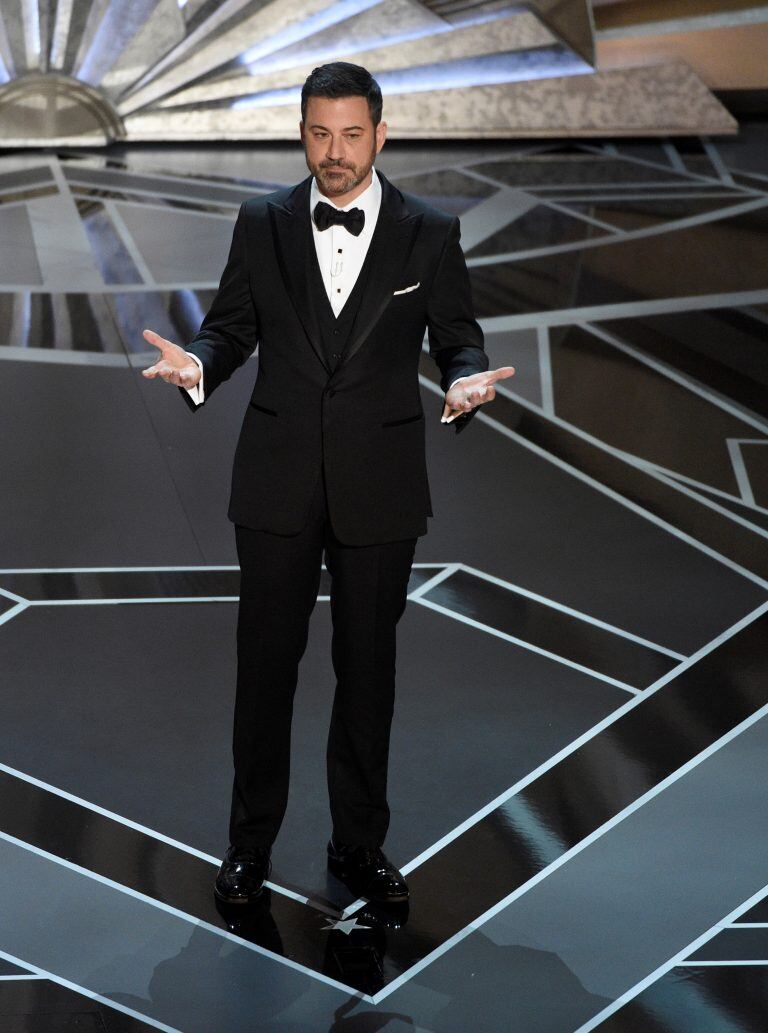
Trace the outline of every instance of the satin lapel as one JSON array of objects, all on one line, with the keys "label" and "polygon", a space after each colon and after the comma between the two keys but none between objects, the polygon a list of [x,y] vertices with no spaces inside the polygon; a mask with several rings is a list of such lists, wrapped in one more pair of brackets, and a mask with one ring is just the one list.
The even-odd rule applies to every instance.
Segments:
[{"label": "satin lapel", "polygon": [[413,246],[422,215],[409,212],[402,199],[402,194],[379,172],[382,185],[381,206],[367,256],[371,264],[370,271],[352,331],[339,363],[344,364],[358,351],[374,328],[399,285]]},{"label": "satin lapel", "polygon": [[319,322],[313,299],[308,263],[317,261],[311,223],[309,215],[309,197],[312,175],[297,185],[284,204],[268,203],[276,252],[283,280],[297,315],[303,326],[309,341],[319,360],[328,373],[332,372],[325,359]]}]

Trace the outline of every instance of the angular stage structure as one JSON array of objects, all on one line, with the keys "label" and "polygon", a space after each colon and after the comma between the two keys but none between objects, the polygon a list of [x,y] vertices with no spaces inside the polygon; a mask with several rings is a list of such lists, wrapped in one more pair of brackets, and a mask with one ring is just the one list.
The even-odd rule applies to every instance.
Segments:
[{"label": "angular stage structure", "polygon": [[180,6],[177,0],[66,0],[44,5],[34,0],[9,0],[0,17],[0,143],[9,147],[128,141],[241,140],[296,139],[301,84],[315,65],[341,59],[367,66],[381,83],[391,138],[509,138],[533,136],[724,134],[737,132],[735,121],[691,68],[680,60],[607,70],[596,68],[595,28],[589,0],[531,0],[527,3],[399,0],[274,0],[268,3],[238,0],[215,4],[194,0]]}]

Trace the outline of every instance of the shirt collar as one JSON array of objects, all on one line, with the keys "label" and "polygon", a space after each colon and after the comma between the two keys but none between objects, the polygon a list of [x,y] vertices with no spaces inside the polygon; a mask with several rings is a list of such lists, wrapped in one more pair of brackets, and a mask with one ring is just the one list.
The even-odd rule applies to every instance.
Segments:
[{"label": "shirt collar", "polygon": [[343,207],[335,204],[332,199],[322,194],[318,187],[316,178],[313,174],[310,193],[310,216],[314,210],[315,204],[321,200],[345,211],[357,207],[365,211],[367,225],[374,221],[374,216],[377,214],[382,192],[381,183],[376,170],[372,165],[372,181],[364,191]]}]

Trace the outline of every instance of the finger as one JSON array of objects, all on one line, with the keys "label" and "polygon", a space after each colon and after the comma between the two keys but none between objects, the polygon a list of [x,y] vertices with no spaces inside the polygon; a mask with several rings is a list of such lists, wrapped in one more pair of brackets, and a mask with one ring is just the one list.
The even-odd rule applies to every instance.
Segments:
[{"label": "finger", "polygon": [[178,386],[186,386],[192,383],[194,374],[197,370],[196,367],[186,367],[175,370],[176,378],[174,381]]},{"label": "finger", "polygon": [[446,403],[441,418],[441,422],[451,422],[464,411],[461,407],[454,405],[453,406]]},{"label": "finger", "polygon": [[151,344],[163,351],[169,346],[174,347],[173,342],[169,341],[150,329],[145,329],[143,332],[143,337]]},{"label": "finger", "polygon": [[176,371],[174,367],[169,363],[165,361],[157,364],[158,373],[164,381],[168,382],[172,377]]},{"label": "finger", "polygon": [[166,361],[161,361],[153,365],[142,371],[144,375],[150,378],[158,376],[164,376],[174,368]]},{"label": "finger", "polygon": [[500,379],[504,379],[511,376],[515,373],[515,367],[509,366],[505,366],[489,372],[485,374],[486,379],[485,381],[486,385],[489,385]]}]

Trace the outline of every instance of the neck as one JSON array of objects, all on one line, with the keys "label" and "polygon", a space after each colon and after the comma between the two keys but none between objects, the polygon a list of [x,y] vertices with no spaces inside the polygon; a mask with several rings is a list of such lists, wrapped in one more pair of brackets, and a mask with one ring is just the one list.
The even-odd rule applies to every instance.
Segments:
[{"label": "neck", "polygon": [[342,195],[331,195],[325,194],[319,180],[315,177],[318,189],[321,195],[332,201],[339,207],[344,207],[352,201],[371,185],[373,176],[373,167],[371,167],[368,174],[361,183],[353,189]]}]

